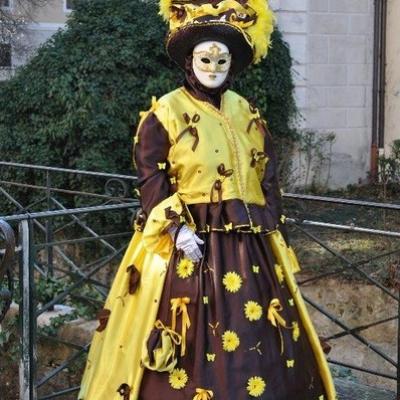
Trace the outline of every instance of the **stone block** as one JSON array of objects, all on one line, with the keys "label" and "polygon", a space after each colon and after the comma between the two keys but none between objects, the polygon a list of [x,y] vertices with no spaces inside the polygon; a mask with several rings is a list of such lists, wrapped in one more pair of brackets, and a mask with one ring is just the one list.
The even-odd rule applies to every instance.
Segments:
[{"label": "stone block", "polygon": [[307,103],[310,108],[313,108],[326,107],[327,103],[327,92],[328,88],[321,86],[312,86],[308,88],[307,95]]},{"label": "stone block", "polygon": [[295,86],[303,86],[307,85],[306,69],[306,65],[296,65],[292,67],[292,73],[293,79]]},{"label": "stone block", "polygon": [[346,108],[311,108],[307,110],[306,118],[308,127],[315,129],[327,129],[332,130],[340,127],[344,128],[347,126],[346,115]]},{"label": "stone block", "polygon": [[278,22],[279,26],[283,33],[307,33],[307,15],[304,13],[296,13],[281,11],[278,16]]},{"label": "stone block", "polygon": [[365,88],[362,86],[355,86],[353,87],[333,87],[329,89],[328,94],[328,106],[333,107],[365,107],[366,104],[365,99]]},{"label": "stone block", "polygon": [[270,0],[269,3],[270,8],[275,11],[278,11],[280,8],[280,0]]},{"label": "stone block", "polygon": [[304,34],[286,34],[285,39],[289,45],[292,57],[295,63],[302,64],[307,63],[307,36]]},{"label": "stone block", "polygon": [[350,128],[356,128],[367,127],[368,123],[367,122],[367,109],[365,108],[348,108],[347,111],[347,126]]},{"label": "stone block", "polygon": [[345,14],[338,14],[316,13],[311,13],[309,17],[309,32],[315,34],[346,34],[348,31],[349,16]]},{"label": "stone block", "polygon": [[294,91],[294,95],[297,107],[300,108],[305,108],[307,105],[307,88],[303,87],[296,87]]},{"label": "stone block", "polygon": [[323,64],[328,63],[329,57],[329,37],[325,35],[308,35],[308,63]]},{"label": "stone block", "polygon": [[349,16],[350,20],[349,25],[349,33],[354,34],[369,34],[373,33],[374,22],[373,19],[373,15],[364,15],[360,14],[362,15],[355,15]]},{"label": "stone block", "polygon": [[358,63],[362,64],[366,63],[367,52],[366,49],[366,40],[364,35],[356,36],[346,35],[342,35],[336,36],[336,35],[329,38],[329,62],[334,64],[347,63],[347,64]]},{"label": "stone block", "polygon": [[280,0],[280,9],[284,11],[307,11],[307,0]]},{"label": "stone block", "polygon": [[372,64],[348,64],[347,67],[347,78],[348,84],[353,86],[356,85],[372,85],[372,79],[373,69]]},{"label": "stone block", "polygon": [[347,83],[347,70],[346,65],[330,65],[328,64],[324,65],[312,64],[308,66],[308,77],[310,85],[321,85],[325,86],[344,85]]},{"label": "stone block", "polygon": [[309,0],[309,4],[308,9],[310,12],[325,12],[329,11],[329,0]]},{"label": "stone block", "polygon": [[369,9],[369,0],[329,0],[329,11],[337,13],[368,13]]}]

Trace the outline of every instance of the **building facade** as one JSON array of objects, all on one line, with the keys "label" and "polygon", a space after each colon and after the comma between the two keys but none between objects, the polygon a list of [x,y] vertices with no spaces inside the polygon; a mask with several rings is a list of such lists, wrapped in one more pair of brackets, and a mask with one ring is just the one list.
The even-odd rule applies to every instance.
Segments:
[{"label": "building facade", "polygon": [[400,18],[400,2],[397,0],[388,0],[387,27],[386,68],[385,103],[385,134],[384,141],[386,154],[390,151],[390,147],[394,140],[400,140],[400,126],[398,119],[400,115],[400,39],[400,26],[399,22]]},{"label": "building facade", "polygon": [[294,76],[296,80],[296,99],[302,116],[301,126],[320,135],[332,133],[336,136],[330,152],[328,146],[324,149],[331,160],[330,166],[325,162],[324,171],[320,171],[320,181],[327,182],[330,187],[337,187],[366,180],[370,165],[373,58],[374,14],[373,0],[275,0],[271,3],[277,11],[279,24],[291,49],[294,62]]},{"label": "building facade", "polygon": [[[276,11],[280,28],[290,47],[294,63],[293,72],[296,86],[295,94],[301,117],[296,123],[303,129],[323,138],[328,134],[334,134],[336,140],[322,149],[327,153],[322,167],[317,168],[320,181],[331,187],[342,187],[348,184],[366,181],[371,167],[372,108],[374,29],[374,0],[270,0],[271,7]],[[400,99],[399,76],[400,51],[398,37],[400,28],[396,22],[400,16],[400,2],[396,0],[389,0],[388,35],[388,86],[386,95],[387,111],[385,120],[388,132],[385,138],[386,148],[392,140],[400,137],[396,129],[396,111],[400,109]],[[56,31],[64,27],[72,6],[72,0],[50,0],[45,6],[37,9],[34,16],[34,22],[30,22],[27,27],[26,40],[33,49],[48,38]],[[306,158],[299,153],[294,159],[294,173],[299,184],[304,184],[304,163]],[[15,66],[25,63],[30,54],[15,56],[9,54],[7,60]],[[12,7],[13,0],[0,0],[3,4]]]}]

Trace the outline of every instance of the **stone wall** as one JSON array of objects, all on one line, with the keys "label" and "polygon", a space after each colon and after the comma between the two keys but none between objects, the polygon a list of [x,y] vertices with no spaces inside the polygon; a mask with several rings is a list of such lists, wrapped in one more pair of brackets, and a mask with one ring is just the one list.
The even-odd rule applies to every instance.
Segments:
[{"label": "stone wall", "polygon": [[373,0],[272,0],[271,5],[277,12],[279,25],[290,45],[294,61],[294,75],[296,82],[296,98],[302,116],[301,127],[322,133],[333,132],[337,136],[333,149],[331,176],[328,183],[332,187],[343,186],[365,179],[369,170],[372,108],[373,19],[374,13]]},{"label": "stone wall", "polygon": [[399,22],[400,18],[400,2],[397,0],[388,0],[388,18],[387,41],[387,72],[386,101],[385,138],[385,150],[388,151],[393,140],[400,139],[399,114],[400,106],[400,43],[399,39],[400,35],[400,26]]}]

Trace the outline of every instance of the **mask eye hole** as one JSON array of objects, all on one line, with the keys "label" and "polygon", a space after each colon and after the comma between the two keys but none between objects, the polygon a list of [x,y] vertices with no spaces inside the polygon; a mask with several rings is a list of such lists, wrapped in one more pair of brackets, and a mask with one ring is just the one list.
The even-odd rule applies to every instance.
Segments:
[{"label": "mask eye hole", "polygon": [[227,61],[224,59],[222,59],[218,61],[218,64],[221,65],[226,64]]},{"label": "mask eye hole", "polygon": [[204,57],[200,59],[202,60],[201,61],[206,64],[210,64],[210,62],[211,62],[209,58]]}]

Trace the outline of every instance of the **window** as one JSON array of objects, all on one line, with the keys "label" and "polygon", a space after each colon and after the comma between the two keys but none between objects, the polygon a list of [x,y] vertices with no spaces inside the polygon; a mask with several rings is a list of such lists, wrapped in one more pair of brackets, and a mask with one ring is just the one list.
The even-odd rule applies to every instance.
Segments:
[{"label": "window", "polygon": [[0,68],[9,68],[13,65],[12,64],[11,45],[9,44],[0,43]]},{"label": "window", "polygon": [[0,8],[11,8],[11,0],[0,0]]},{"label": "window", "polygon": [[74,0],[64,0],[64,10],[65,12],[69,12],[73,10],[74,10]]}]

